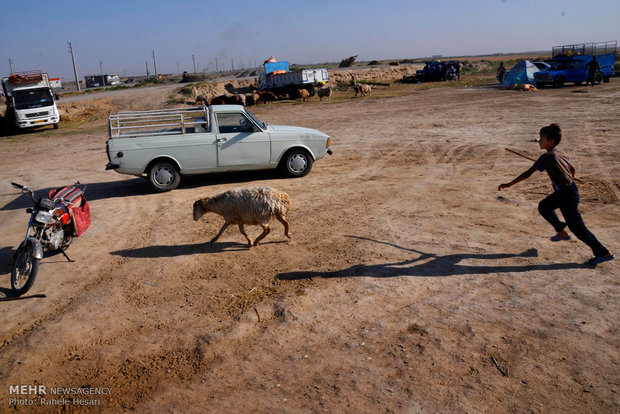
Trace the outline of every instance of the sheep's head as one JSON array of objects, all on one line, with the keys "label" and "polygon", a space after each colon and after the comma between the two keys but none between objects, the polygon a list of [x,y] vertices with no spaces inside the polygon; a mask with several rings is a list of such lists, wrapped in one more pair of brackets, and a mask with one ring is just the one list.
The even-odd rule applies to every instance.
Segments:
[{"label": "sheep's head", "polygon": [[208,199],[201,199],[196,201],[195,201],[193,205],[193,218],[196,222],[197,221],[208,211],[207,207],[206,207]]}]

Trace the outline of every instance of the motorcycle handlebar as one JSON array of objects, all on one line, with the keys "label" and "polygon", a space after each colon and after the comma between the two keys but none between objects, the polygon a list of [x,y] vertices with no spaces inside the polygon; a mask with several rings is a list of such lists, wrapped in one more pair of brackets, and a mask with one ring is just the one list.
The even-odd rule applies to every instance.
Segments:
[{"label": "motorcycle handlebar", "polygon": [[21,192],[28,192],[34,203],[35,202],[36,202],[34,194],[34,191],[28,187],[29,186],[19,184],[14,182],[10,182],[12,186],[21,190],[23,191]]}]

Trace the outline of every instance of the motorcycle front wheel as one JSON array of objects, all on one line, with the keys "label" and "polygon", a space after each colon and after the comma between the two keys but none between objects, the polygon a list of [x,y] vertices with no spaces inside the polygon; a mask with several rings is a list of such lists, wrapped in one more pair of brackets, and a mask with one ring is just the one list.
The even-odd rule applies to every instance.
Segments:
[{"label": "motorcycle front wheel", "polygon": [[24,246],[20,246],[16,252],[12,266],[11,277],[11,287],[15,296],[20,296],[26,293],[32,286],[35,280],[38,270],[40,260],[35,258],[33,248],[29,245]]}]

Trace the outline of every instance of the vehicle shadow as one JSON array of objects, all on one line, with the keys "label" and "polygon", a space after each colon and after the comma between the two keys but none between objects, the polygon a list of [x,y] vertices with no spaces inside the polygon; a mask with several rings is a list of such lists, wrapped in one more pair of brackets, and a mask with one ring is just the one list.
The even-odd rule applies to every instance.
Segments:
[{"label": "vehicle shadow", "polygon": [[4,274],[9,273],[10,275],[12,265],[12,261],[15,250],[13,247],[2,247],[0,250],[0,274]]},{"label": "vehicle shadow", "polygon": [[271,169],[273,170],[261,170],[236,172],[214,173],[203,174],[187,176],[183,176],[179,189],[187,189],[200,187],[204,186],[226,184],[238,184],[264,180],[284,180],[289,178],[283,176],[279,171]]},{"label": "vehicle shadow", "polygon": [[[111,255],[135,258],[152,258],[171,257],[186,256],[198,254],[243,251],[251,249],[246,243],[224,242],[217,242],[215,243],[206,242],[201,243],[178,245],[158,245],[139,248],[122,250],[110,252]],[[261,243],[261,245],[283,243],[287,241],[273,241]]]},{"label": "vehicle shadow", "polygon": [[359,264],[341,270],[320,272],[314,271],[298,271],[279,273],[276,278],[282,280],[295,280],[319,277],[323,278],[342,277],[378,277],[376,278],[407,276],[430,277],[476,275],[523,272],[539,270],[560,270],[586,268],[593,268],[586,263],[565,263],[514,265],[495,265],[481,266],[460,264],[461,261],[469,259],[478,260],[498,260],[521,257],[538,257],[538,250],[530,249],[520,253],[460,254],[439,255],[411,248],[407,248],[390,243],[356,236],[348,236],[355,238],[367,240],[415,253],[416,257],[398,262],[369,265]]},{"label": "vehicle shadow", "polygon": [[[213,185],[226,184],[238,184],[264,180],[287,179],[276,170],[259,170],[254,171],[214,173],[184,176],[178,189],[174,191]],[[85,196],[88,201],[93,201],[105,199],[129,197],[139,195],[157,194],[150,187],[148,181],[142,177],[108,182],[88,183],[81,183],[86,185]],[[32,200],[28,194],[22,194],[15,190],[15,198],[0,209],[0,211],[9,211],[28,208],[33,206]],[[50,190],[60,187],[60,186],[36,190],[35,195],[36,199],[47,196]]]},{"label": "vehicle shadow", "polygon": [[24,296],[14,296],[11,289],[4,288],[0,288],[0,302],[16,301],[37,298],[46,298],[46,294],[39,294]]}]

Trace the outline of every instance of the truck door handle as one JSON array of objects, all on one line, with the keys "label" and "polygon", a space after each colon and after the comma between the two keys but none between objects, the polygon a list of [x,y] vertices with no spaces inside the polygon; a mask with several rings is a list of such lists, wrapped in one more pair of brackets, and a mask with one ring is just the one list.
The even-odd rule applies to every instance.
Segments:
[{"label": "truck door handle", "polygon": [[226,142],[227,140],[227,138],[220,138],[216,139],[216,142]]}]

